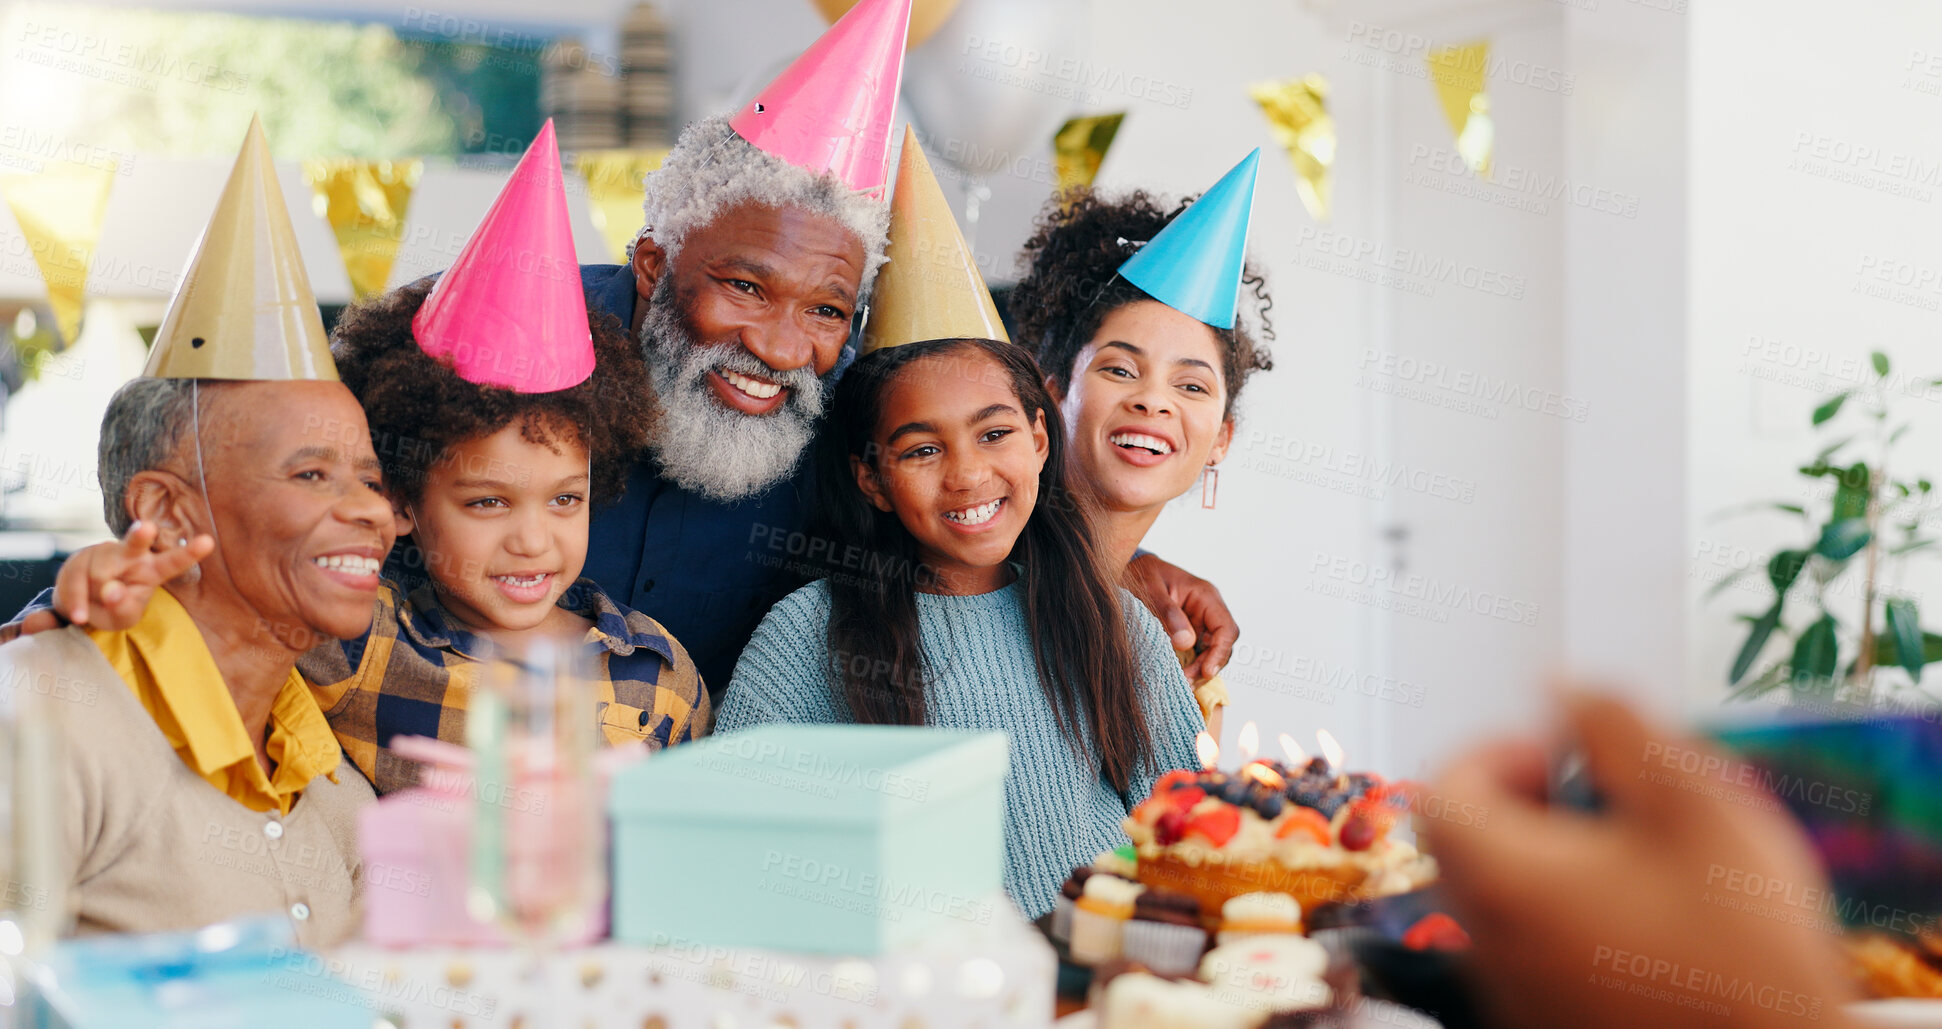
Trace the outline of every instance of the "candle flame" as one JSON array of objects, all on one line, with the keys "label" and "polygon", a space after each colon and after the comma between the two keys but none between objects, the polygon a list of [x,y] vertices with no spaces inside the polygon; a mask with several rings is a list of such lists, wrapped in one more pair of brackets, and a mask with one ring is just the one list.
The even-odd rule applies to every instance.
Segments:
[{"label": "candle flame", "polygon": [[1243,766],[1241,774],[1278,791],[1284,788],[1286,784],[1286,779],[1264,762],[1254,762]]},{"label": "candle flame", "polygon": [[1204,769],[1212,770],[1217,767],[1219,756],[1219,746],[1210,734],[1203,730],[1197,734],[1195,742],[1196,749],[1202,765]]},{"label": "candle flame", "polygon": [[1237,736],[1237,747],[1244,763],[1255,759],[1259,746],[1259,733],[1255,721],[1249,721],[1242,727]]},{"label": "candle flame", "polygon": [[1277,739],[1287,758],[1290,767],[1300,766],[1306,762],[1307,756],[1297,742],[1289,734],[1281,733]]},{"label": "candle flame", "polygon": [[1326,729],[1317,730],[1317,737],[1320,750],[1333,771],[1341,772],[1345,770],[1345,755],[1343,749],[1337,740]]}]

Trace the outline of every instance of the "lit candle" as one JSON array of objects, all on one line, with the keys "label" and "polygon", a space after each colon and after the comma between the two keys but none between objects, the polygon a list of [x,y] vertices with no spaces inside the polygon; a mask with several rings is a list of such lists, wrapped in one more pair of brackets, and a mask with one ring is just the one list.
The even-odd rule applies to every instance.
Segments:
[{"label": "lit candle", "polygon": [[1325,728],[1317,731],[1318,745],[1330,768],[1337,772],[1336,788],[1347,788],[1348,782],[1345,766],[1345,757],[1343,749],[1337,740]]},{"label": "lit candle", "polygon": [[1291,736],[1282,732],[1277,739],[1288,760],[1288,765],[1291,770],[1297,770],[1307,759],[1305,752]]},{"label": "lit candle", "polygon": [[1211,771],[1217,768],[1219,755],[1219,746],[1210,734],[1203,730],[1197,734],[1195,744],[1203,769]]},{"label": "lit candle", "polygon": [[1237,735],[1237,747],[1241,753],[1243,766],[1254,760],[1259,747],[1259,733],[1255,721],[1249,721],[1241,729]]},{"label": "lit candle", "polygon": [[1286,780],[1266,761],[1256,761],[1243,766],[1241,775],[1278,792],[1286,786]]}]

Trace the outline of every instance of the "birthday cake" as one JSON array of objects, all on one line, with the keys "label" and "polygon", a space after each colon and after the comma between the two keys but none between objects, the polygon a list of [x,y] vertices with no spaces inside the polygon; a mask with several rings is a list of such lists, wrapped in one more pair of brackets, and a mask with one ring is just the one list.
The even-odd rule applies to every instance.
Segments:
[{"label": "birthday cake", "polygon": [[1144,885],[1193,895],[1211,925],[1229,900],[1246,894],[1276,893],[1294,896],[1303,912],[1331,902],[1349,902],[1410,891],[1436,879],[1436,862],[1390,832],[1396,820],[1407,810],[1411,786],[1367,773],[1339,773],[1319,757],[1295,768],[1270,760],[1251,761],[1234,774],[1214,770],[1169,772],[1128,816],[1123,827],[1137,848],[1137,876]]}]

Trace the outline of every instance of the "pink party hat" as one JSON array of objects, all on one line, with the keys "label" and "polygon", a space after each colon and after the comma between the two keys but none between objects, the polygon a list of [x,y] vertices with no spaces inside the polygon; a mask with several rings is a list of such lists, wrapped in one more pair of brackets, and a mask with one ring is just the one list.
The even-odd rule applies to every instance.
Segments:
[{"label": "pink party hat", "polygon": [[413,334],[424,353],[447,364],[467,381],[527,393],[545,393],[569,388],[586,380],[596,364],[586,306],[571,232],[553,123],[549,118],[451,268],[443,274],[413,319]]},{"label": "pink party hat", "polygon": [[881,193],[888,176],[889,140],[913,0],[860,0],[729,121],[735,132],[757,148],[798,166],[817,172],[832,172],[854,190]]}]

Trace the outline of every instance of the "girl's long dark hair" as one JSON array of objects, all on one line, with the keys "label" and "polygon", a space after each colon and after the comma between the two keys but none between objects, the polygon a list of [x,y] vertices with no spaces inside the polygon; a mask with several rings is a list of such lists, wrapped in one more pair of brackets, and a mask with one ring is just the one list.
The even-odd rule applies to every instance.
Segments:
[{"label": "girl's long dark hair", "polygon": [[864,724],[925,724],[927,675],[921,646],[916,594],[933,573],[921,565],[916,542],[894,512],[879,511],[857,487],[851,460],[876,461],[873,443],[886,395],[907,369],[924,358],[990,356],[1003,370],[1029,422],[1043,414],[1049,445],[1036,505],[1009,558],[1023,566],[1019,584],[1040,682],[1062,733],[1080,755],[1096,750],[1104,777],[1122,794],[1128,793],[1135,770],[1154,750],[1141,701],[1141,674],[1114,576],[1101,568],[1089,503],[1066,484],[1063,424],[1032,355],[1021,346],[986,339],[964,338],[924,341],[873,352],[857,361],[842,377],[814,454],[817,494],[812,530],[831,556],[829,585],[833,608],[827,632],[832,665],[855,721]]}]

